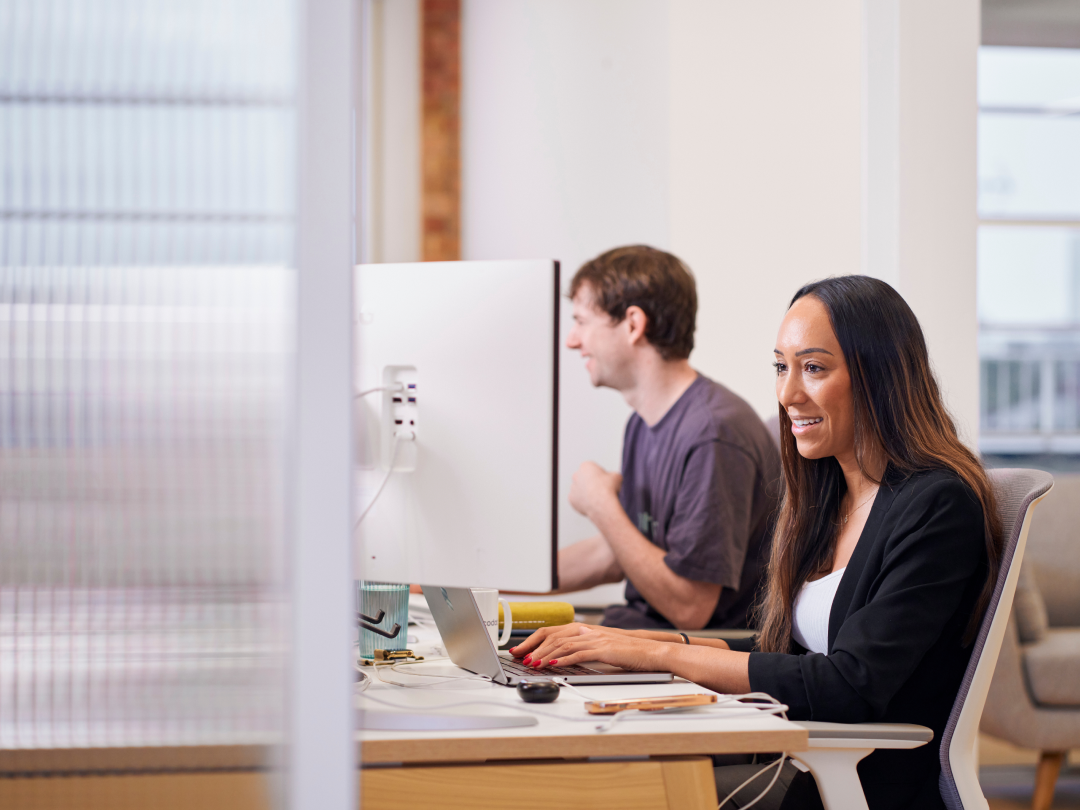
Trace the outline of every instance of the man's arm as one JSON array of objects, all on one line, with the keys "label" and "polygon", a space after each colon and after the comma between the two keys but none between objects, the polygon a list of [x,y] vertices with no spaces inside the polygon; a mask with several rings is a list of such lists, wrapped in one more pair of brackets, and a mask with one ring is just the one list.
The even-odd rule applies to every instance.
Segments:
[{"label": "man's arm", "polygon": [[[570,497],[571,505],[596,525],[617,564],[649,604],[677,628],[700,629],[706,625],[716,609],[722,588],[719,584],[691,580],[672,571],[665,562],[665,552],[650,542],[631,522],[618,499],[621,475],[607,472],[592,462],[585,462],[574,476]],[[560,555],[560,576],[562,571],[562,560]]]},{"label": "man's arm", "polygon": [[555,593],[561,593],[584,590],[602,584],[619,582],[624,578],[624,574],[611,548],[602,536],[598,535],[578,542],[558,551],[558,563],[559,589]]}]

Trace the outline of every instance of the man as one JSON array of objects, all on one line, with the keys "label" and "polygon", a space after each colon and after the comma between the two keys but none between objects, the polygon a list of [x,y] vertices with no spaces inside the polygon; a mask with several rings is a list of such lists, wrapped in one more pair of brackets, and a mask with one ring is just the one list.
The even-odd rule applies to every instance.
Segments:
[{"label": "man", "polygon": [[634,411],[625,429],[621,476],[586,461],[573,477],[569,503],[596,526],[600,534],[559,551],[560,591],[574,591],[627,578],[626,605],[607,609],[603,624],[627,628],[664,628],[745,627],[765,562],[780,485],[779,451],[763,422],[743,399],[690,367],[697,306],[696,284],[687,267],[675,256],[643,245],[611,249],[582,266],[570,284],[574,323],[566,345],[580,352],[593,385],[617,389]]}]

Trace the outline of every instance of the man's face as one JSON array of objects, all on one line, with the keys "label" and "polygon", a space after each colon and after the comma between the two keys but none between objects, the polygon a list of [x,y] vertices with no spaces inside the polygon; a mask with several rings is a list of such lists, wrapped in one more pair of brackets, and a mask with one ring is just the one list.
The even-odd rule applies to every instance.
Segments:
[{"label": "man's face", "polygon": [[574,325],[567,339],[567,348],[580,351],[593,386],[604,386],[620,390],[628,382],[632,348],[628,339],[626,321],[616,322],[606,313],[595,306],[592,291],[588,284],[582,284],[572,300]]}]

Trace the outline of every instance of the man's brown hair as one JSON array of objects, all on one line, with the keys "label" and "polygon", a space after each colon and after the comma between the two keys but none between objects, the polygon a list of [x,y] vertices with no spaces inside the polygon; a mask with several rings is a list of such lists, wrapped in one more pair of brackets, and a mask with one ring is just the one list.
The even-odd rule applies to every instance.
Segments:
[{"label": "man's brown hair", "polygon": [[633,245],[611,249],[586,263],[576,272],[571,282],[569,294],[572,299],[585,283],[589,286],[595,306],[617,322],[622,322],[630,305],[639,307],[647,317],[645,336],[665,360],[688,358],[694,346],[697,304],[696,283],[688,267],[674,255],[645,245]]}]

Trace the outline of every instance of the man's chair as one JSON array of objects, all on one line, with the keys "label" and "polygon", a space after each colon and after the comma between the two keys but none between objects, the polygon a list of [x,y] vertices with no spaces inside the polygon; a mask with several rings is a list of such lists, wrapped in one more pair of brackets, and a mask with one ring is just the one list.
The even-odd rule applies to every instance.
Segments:
[{"label": "man's chair", "polygon": [[[974,644],[971,658],[941,741],[939,790],[948,810],[987,810],[988,804],[979,785],[976,746],[980,720],[1006,631],[1030,526],[1032,509],[1053,486],[1053,476],[1040,470],[1000,469],[988,472],[997,498],[1004,539],[1002,562],[997,582]],[[791,754],[797,765],[813,773],[826,810],[868,810],[856,769],[858,762],[877,748],[914,748],[930,742],[933,732],[924,726],[900,724],[801,723],[810,730],[810,750]]]},{"label": "man's chair", "polygon": [[1080,475],[1068,475],[1057,478],[1054,495],[1041,507],[1033,520],[1031,536],[1019,576],[1011,620],[1006,631],[981,724],[982,731],[1017,745],[1042,752],[1034,786],[1033,810],[1046,810],[1051,806],[1057,777],[1068,749],[1080,747],[1080,592],[1076,586],[1080,575],[1080,509]]}]

